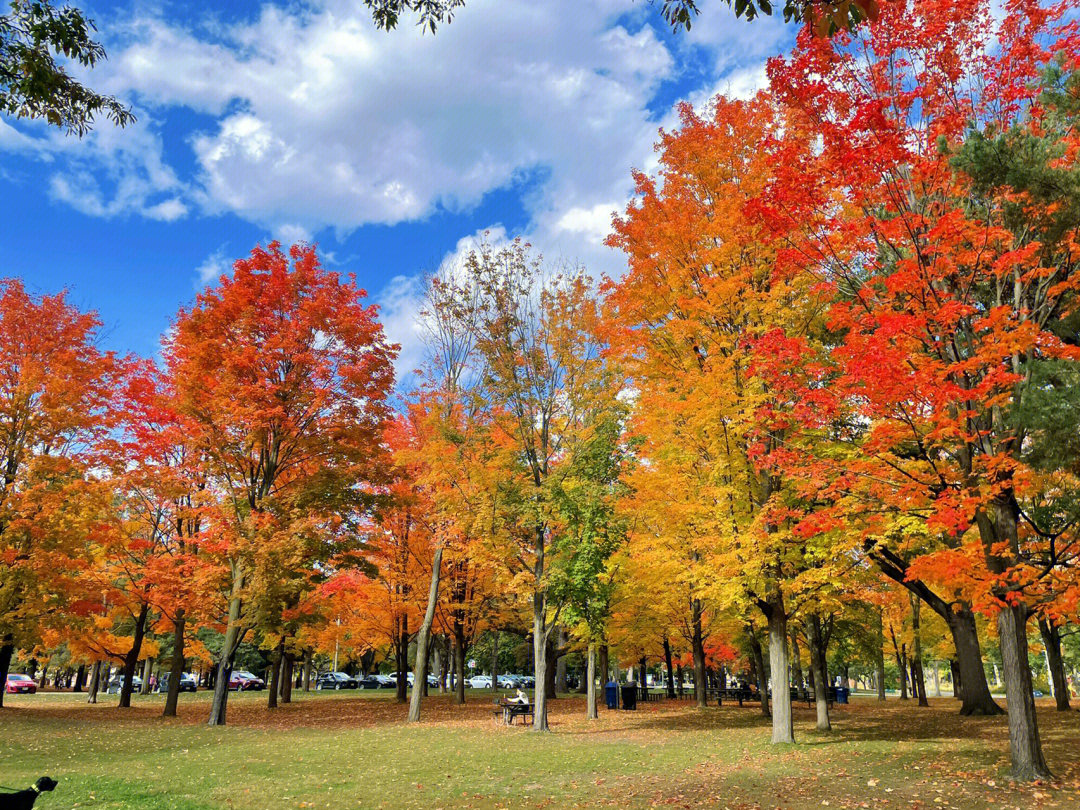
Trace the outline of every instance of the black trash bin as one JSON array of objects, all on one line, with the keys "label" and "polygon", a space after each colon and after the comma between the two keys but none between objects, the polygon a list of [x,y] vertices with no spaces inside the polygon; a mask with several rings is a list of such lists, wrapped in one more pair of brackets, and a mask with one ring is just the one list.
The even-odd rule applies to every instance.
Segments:
[{"label": "black trash bin", "polygon": [[608,709],[618,709],[618,686],[614,681],[610,681],[605,686],[605,690],[606,704]]},{"label": "black trash bin", "polygon": [[637,696],[637,690],[638,688],[636,683],[624,684],[621,688],[623,709],[628,710],[636,710]]},{"label": "black trash bin", "polygon": [[849,699],[850,689],[847,687],[836,687],[836,704],[849,704]]}]

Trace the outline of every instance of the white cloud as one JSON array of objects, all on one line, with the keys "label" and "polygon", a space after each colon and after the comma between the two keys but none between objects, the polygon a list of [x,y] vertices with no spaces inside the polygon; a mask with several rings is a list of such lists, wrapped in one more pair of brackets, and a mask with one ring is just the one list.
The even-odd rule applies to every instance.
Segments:
[{"label": "white cloud", "polygon": [[[423,274],[394,276],[374,298],[380,309],[379,317],[389,341],[401,345],[396,364],[397,379],[400,387],[407,389],[412,388],[413,372],[423,365],[425,358],[425,331],[422,314],[427,276]],[[440,278],[453,278],[459,274],[465,258],[483,243],[497,248],[508,243],[510,238],[503,226],[497,225],[460,238],[453,249],[446,254],[432,272]]]},{"label": "white cloud", "polygon": [[649,149],[654,131],[647,106],[659,83],[673,76],[674,60],[649,26],[631,32],[614,22],[626,4],[621,0],[570,0],[529,4],[474,0],[433,38],[406,26],[392,33],[375,32],[365,10],[352,0],[330,0],[315,11],[291,13],[271,4],[263,7],[255,21],[222,29],[213,40],[157,18],[144,17],[131,24],[129,45],[113,50],[106,87],[152,107],[185,106],[215,116],[216,122],[190,140],[199,169],[197,198],[208,212],[231,211],[276,233],[285,225],[312,233],[330,225],[342,232],[367,223],[391,224],[425,217],[439,206],[456,211],[474,206],[487,192],[513,182],[522,172],[539,168],[551,177],[533,203],[538,212],[565,200],[588,207],[627,189],[629,166]]},{"label": "white cloud", "polygon": [[42,137],[32,138],[36,151],[54,167],[48,181],[48,189],[52,197],[87,215],[107,218],[135,214],[154,219],[171,221],[186,214],[187,208],[179,197],[187,191],[174,170],[163,160],[161,139],[154,129],[155,122],[150,116],[123,130],[110,126],[100,127],[81,140],[70,137],[55,129],[45,129],[43,123],[32,130],[46,132]]},{"label": "white cloud", "polygon": [[555,224],[558,230],[571,233],[580,234],[592,244],[600,246],[610,233],[613,215],[625,206],[625,200],[618,202],[613,201],[597,204],[589,208],[577,207],[570,208],[561,215]]},{"label": "white cloud", "polygon": [[379,318],[389,342],[400,344],[400,350],[395,363],[398,385],[406,390],[413,387],[412,373],[423,365],[424,357],[424,332],[420,314],[423,306],[424,296],[424,277],[417,276],[395,276],[385,286],[376,299],[379,309]]},{"label": "white cloud", "polygon": [[174,197],[147,208],[143,213],[149,218],[161,221],[172,222],[182,218],[186,216],[188,212],[187,206],[178,198]]},{"label": "white cloud", "polygon": [[232,263],[227,256],[225,248],[222,246],[208,257],[195,271],[198,278],[198,287],[215,282],[219,277],[228,273],[231,269]]},{"label": "white cloud", "polygon": [[310,244],[313,240],[313,235],[309,230],[301,225],[290,223],[282,223],[275,228],[273,235],[276,240],[287,246],[300,242]]},{"label": "white cloud", "polygon": [[[744,96],[763,79],[763,61],[791,31],[775,20],[737,21],[723,4],[709,9],[669,47],[653,30],[664,25],[655,8],[622,0],[469,1],[453,22],[431,37],[406,24],[393,33],[375,31],[364,5],[353,0],[324,0],[302,4],[263,3],[251,18],[226,25],[210,16],[167,19],[147,10],[110,26],[109,61],[94,68],[94,85],[133,101],[140,110],[140,124],[123,131],[104,125],[83,142],[48,135],[29,143],[0,128],[0,149],[34,149],[63,158],[49,185],[54,197],[97,217],[132,213],[171,221],[192,214],[232,213],[286,242],[309,241],[328,227],[340,238],[360,225],[421,220],[437,210],[468,211],[490,192],[529,177],[538,178],[522,201],[528,218],[525,236],[553,259],[585,264],[595,272],[620,273],[624,259],[603,245],[613,211],[622,210],[632,191],[630,167],[655,168],[653,146],[660,123],[651,111],[657,93],[680,83],[698,104],[718,90]],[[204,115],[203,123],[182,142],[195,168],[182,178],[165,162],[159,122],[178,107]],[[700,78],[687,77],[703,61],[710,66]]]}]

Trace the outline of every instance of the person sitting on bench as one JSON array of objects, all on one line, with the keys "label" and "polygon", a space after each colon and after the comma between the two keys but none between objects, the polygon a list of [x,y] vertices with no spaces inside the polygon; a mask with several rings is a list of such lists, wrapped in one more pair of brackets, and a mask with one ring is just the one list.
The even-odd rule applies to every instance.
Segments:
[{"label": "person sitting on bench", "polygon": [[508,699],[506,703],[522,706],[529,706],[529,700],[528,695],[519,688],[518,688],[514,697]]}]

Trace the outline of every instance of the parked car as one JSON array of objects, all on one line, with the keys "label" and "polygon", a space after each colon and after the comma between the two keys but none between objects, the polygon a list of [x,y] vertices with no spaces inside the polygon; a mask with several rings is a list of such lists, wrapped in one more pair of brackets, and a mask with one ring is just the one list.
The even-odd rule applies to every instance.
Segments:
[{"label": "parked car", "polygon": [[382,688],[382,683],[377,675],[368,675],[358,679],[357,684],[359,689],[377,689]]},{"label": "parked car", "polygon": [[329,690],[356,689],[358,685],[357,679],[342,672],[327,672],[318,676],[316,683],[316,690]]},{"label": "parked car", "polygon": [[[116,675],[108,683],[106,690],[107,694],[120,694],[123,682],[123,675]],[[140,691],[142,686],[142,679],[136,675],[132,681],[132,689],[133,693]]]},{"label": "parked car", "polygon": [[229,680],[229,689],[237,691],[251,691],[264,689],[266,685],[264,680],[249,672],[240,670],[232,673]]},{"label": "parked car", "polygon": [[475,689],[492,688],[492,680],[490,676],[486,675],[477,675],[470,678],[467,682],[470,687]]},{"label": "parked car", "polygon": [[16,673],[8,673],[5,685],[5,692],[9,694],[33,694],[37,692],[37,687],[33,679],[24,674]]},{"label": "parked car", "polygon": [[520,688],[521,682],[516,675],[499,675],[499,687],[505,689],[515,689]]},{"label": "parked car", "polygon": [[[406,672],[406,681],[410,687],[414,682],[415,677],[413,672]],[[397,672],[391,672],[388,676],[393,682],[396,687],[397,679]]]},{"label": "parked car", "polygon": [[[179,692],[191,692],[193,693],[197,691],[197,683],[195,677],[187,673],[182,673],[180,677]],[[168,692],[169,686],[169,677],[170,673],[165,672],[160,677],[157,686],[157,691],[163,694]]]},{"label": "parked car", "polygon": [[396,688],[396,680],[387,675],[376,673],[369,677],[375,678],[379,683],[379,688]]},{"label": "parked car", "polygon": [[535,688],[535,679],[533,676],[525,675],[519,676],[521,688]]}]

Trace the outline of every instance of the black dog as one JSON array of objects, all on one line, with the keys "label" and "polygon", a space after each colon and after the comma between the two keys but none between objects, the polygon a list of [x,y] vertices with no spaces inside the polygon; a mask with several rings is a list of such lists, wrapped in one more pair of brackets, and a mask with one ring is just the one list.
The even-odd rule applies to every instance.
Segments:
[{"label": "black dog", "polygon": [[43,792],[54,790],[57,785],[57,781],[45,776],[37,780],[31,788],[11,793],[0,793],[0,810],[32,810],[39,795]]}]

